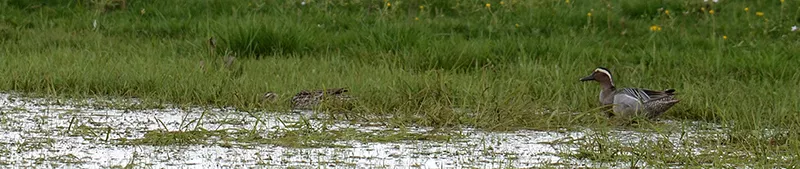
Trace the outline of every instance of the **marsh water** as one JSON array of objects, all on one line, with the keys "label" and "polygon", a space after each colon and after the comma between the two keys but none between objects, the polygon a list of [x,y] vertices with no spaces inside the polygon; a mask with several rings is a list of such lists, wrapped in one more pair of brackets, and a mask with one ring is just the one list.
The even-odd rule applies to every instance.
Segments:
[{"label": "marsh water", "polygon": [[[335,146],[295,147],[269,144],[226,142],[222,144],[156,145],[119,144],[120,140],[133,140],[143,138],[147,132],[157,130],[180,131],[198,128],[219,130],[229,129],[233,130],[242,129],[254,130],[266,137],[270,133],[290,129],[293,122],[302,121],[312,124],[323,122],[307,117],[314,112],[286,113],[242,112],[231,109],[205,108],[172,108],[131,110],[108,108],[113,106],[97,106],[117,102],[99,100],[57,101],[44,99],[19,97],[12,94],[0,94],[0,147],[0,167],[60,167],[103,168],[132,166],[150,168],[175,167],[184,168],[274,167],[373,168],[458,168],[473,167],[480,168],[533,167],[558,164],[572,166],[590,164],[578,159],[562,159],[559,153],[574,151],[576,147],[552,144],[561,140],[580,138],[588,131],[542,131],[488,132],[466,128],[458,132],[460,136],[445,140],[404,140],[375,142],[352,140],[334,141]],[[398,130],[375,125],[368,125],[346,122],[337,122],[330,125],[331,130],[342,129],[355,129],[362,132],[376,132],[390,130]],[[612,135],[620,139],[635,142],[639,140],[635,133],[620,131]],[[431,128],[412,128],[408,132],[428,133]],[[189,123],[202,118],[203,123]],[[129,99],[128,104],[137,104]]]}]

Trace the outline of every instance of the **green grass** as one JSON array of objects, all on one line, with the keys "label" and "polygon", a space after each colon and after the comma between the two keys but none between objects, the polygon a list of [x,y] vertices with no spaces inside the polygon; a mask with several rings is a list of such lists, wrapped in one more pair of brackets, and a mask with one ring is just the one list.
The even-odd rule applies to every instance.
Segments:
[{"label": "green grass", "polygon": [[[288,97],[303,89],[347,87],[358,100],[353,108],[345,112],[362,121],[377,121],[389,126],[473,127],[490,130],[575,128],[581,126],[605,128],[610,125],[596,110],[598,85],[577,81],[598,66],[609,67],[615,74],[616,84],[623,87],[676,88],[682,101],[662,118],[682,121],[707,121],[727,126],[737,138],[714,142],[733,150],[750,152],[763,151],[779,155],[796,155],[800,115],[800,59],[795,58],[800,51],[800,32],[789,32],[791,26],[800,24],[800,4],[795,1],[722,2],[708,6],[698,1],[516,1],[436,0],[384,1],[315,0],[303,5],[298,1],[209,0],[197,1],[130,1],[124,9],[99,10],[103,5],[87,1],[5,1],[0,1],[0,90],[70,97],[92,97],[111,96],[140,98],[152,102],[223,106],[249,110],[286,111]],[[779,145],[786,149],[777,149],[763,137],[757,137],[763,130],[775,130],[786,133]],[[269,90],[282,96],[281,101],[265,103],[258,98]],[[224,55],[236,56],[234,68],[222,68]],[[205,42],[212,36],[218,39],[218,46],[212,54]],[[652,25],[660,26],[662,31],[650,31]],[[756,155],[756,161],[768,158]]]}]

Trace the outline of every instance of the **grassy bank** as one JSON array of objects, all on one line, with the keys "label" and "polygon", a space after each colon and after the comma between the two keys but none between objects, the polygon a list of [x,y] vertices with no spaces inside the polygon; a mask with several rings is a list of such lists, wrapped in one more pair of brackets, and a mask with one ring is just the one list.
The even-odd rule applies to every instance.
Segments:
[{"label": "grassy bank", "polygon": [[[707,4],[697,1],[486,1],[460,0],[358,1],[319,0],[307,2],[274,0],[260,1],[129,1],[123,8],[111,2],[77,1],[6,1],[0,1],[0,90],[74,97],[112,96],[133,97],[159,102],[227,106],[245,109],[287,110],[287,98],[299,90],[330,87],[348,87],[358,101],[349,113],[361,120],[382,121],[395,126],[420,125],[441,127],[470,126],[491,130],[536,129],[583,126],[606,126],[606,120],[595,111],[598,85],[577,81],[598,66],[609,67],[615,74],[616,84],[623,87],[676,88],[683,101],[664,115],[666,119],[715,122],[729,127],[742,138],[723,140],[725,144],[742,145],[735,150],[766,150],[779,154],[793,154],[774,147],[768,138],[754,136],[766,129],[786,132],[777,146],[797,150],[798,146],[796,129],[800,129],[800,79],[799,58],[800,32],[791,32],[791,26],[800,24],[800,4],[795,1],[722,2]],[[260,102],[260,96],[267,91],[277,92],[284,101],[272,103]],[[224,68],[222,58],[227,55],[236,56],[232,68]],[[218,48],[211,53],[206,43],[210,37],[218,38]]]}]

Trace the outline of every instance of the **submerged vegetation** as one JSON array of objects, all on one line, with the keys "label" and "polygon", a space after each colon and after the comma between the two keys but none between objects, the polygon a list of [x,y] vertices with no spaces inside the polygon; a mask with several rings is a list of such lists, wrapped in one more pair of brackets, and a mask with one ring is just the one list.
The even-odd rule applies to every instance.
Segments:
[{"label": "submerged vegetation", "polygon": [[[388,127],[427,126],[439,128],[472,127],[487,130],[606,128],[617,128],[598,109],[596,85],[583,84],[577,81],[599,65],[613,70],[617,86],[658,89],[675,88],[682,101],[661,117],[668,120],[712,122],[724,127],[721,138],[696,138],[701,147],[719,152],[746,152],[739,161],[707,157],[697,158],[675,151],[669,160],[693,160],[698,163],[745,163],[767,165],[782,160],[795,161],[800,148],[800,72],[798,55],[800,42],[800,4],[796,1],[586,1],[564,0],[531,1],[511,0],[413,0],[407,1],[311,0],[229,0],[176,1],[137,0],[75,1],[38,0],[24,1],[0,0],[0,90],[61,97],[106,97],[139,98],[145,102],[230,107],[255,112],[284,112],[290,109],[289,98],[300,90],[345,87],[355,99],[349,107],[321,106],[334,118],[359,122],[376,122]],[[669,161],[658,151],[671,149],[665,143],[656,141],[631,148],[619,147],[620,143],[600,135],[586,138],[578,153],[569,156],[599,161],[617,159],[616,152],[631,160]],[[165,134],[152,131],[141,144],[158,145],[171,137],[186,133]],[[657,132],[687,130],[635,124]],[[264,101],[263,94],[271,91],[276,93],[277,101]],[[321,139],[299,135],[274,138]],[[362,133],[342,131],[329,134],[358,135]],[[208,44],[211,37],[216,38],[214,48]],[[216,130],[203,134],[220,134]]]}]

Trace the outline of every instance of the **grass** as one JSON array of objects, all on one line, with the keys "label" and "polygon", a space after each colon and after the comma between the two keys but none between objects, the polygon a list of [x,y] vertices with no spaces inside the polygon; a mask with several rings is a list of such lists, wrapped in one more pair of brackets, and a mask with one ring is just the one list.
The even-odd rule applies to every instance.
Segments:
[{"label": "grass", "polygon": [[[724,2],[709,4],[692,1],[481,1],[472,0],[352,1],[326,0],[308,1],[304,6],[298,1],[209,0],[203,1],[129,1],[124,9],[95,1],[7,1],[0,1],[0,67],[0,90],[64,97],[135,97],[149,102],[222,106],[230,106],[245,110],[287,111],[288,97],[303,89],[347,87],[358,100],[353,108],[344,112],[357,121],[379,122],[391,127],[416,125],[446,128],[468,126],[488,130],[549,129],[582,127],[603,128],[613,126],[596,111],[598,85],[578,82],[578,78],[586,75],[598,65],[611,68],[620,87],[676,88],[682,101],[662,118],[680,121],[701,121],[717,123],[730,129],[729,138],[706,144],[720,144],[731,150],[779,155],[797,155],[798,141],[800,89],[800,60],[793,58],[799,53],[800,33],[790,31],[791,26],[800,24],[800,12],[795,1]],[[259,97],[269,90],[281,96],[278,102],[262,102]],[[766,129],[784,133],[776,144],[763,134]],[[233,68],[226,68],[222,60],[227,54],[236,57]],[[211,51],[205,42],[212,37],[219,39],[217,48]],[[768,164],[768,156],[755,156],[747,159]]]},{"label": "grass", "polygon": [[[754,139],[743,139],[742,145],[733,140],[742,139],[740,134],[731,134],[727,137],[708,137],[712,136],[723,136],[725,132],[700,134],[690,134],[685,130],[678,132],[664,130],[654,133],[635,132],[628,134],[621,134],[617,131],[601,129],[597,131],[589,133],[586,137],[567,141],[563,145],[573,145],[568,147],[575,147],[576,151],[565,151],[559,156],[596,162],[595,165],[600,167],[643,166],[660,168],[674,166],[697,166],[717,168],[746,165],[750,166],[773,167],[785,167],[797,165],[797,160],[792,157],[782,157],[787,148],[783,134],[764,134],[756,137],[765,137],[766,142],[759,142]],[[694,125],[693,129],[697,131],[708,131],[708,129],[695,128],[702,125]],[[631,138],[642,139],[630,144]],[[756,151],[742,151],[742,149],[752,149]],[[747,163],[743,162],[752,159],[758,159]]]},{"label": "grass", "polygon": [[260,132],[266,132],[254,129],[223,129],[213,130],[202,128],[197,128],[184,130],[170,131],[163,129],[159,129],[146,132],[142,138],[136,139],[121,139],[114,142],[115,144],[126,145],[153,145],[155,146],[208,144],[226,147],[241,147],[258,146],[261,144],[271,144],[285,147],[302,148],[332,147],[337,148],[350,147],[350,145],[337,143],[343,141],[378,142],[404,141],[411,140],[448,141],[455,137],[459,137],[454,133],[433,131],[416,133],[405,130],[393,131],[360,131],[354,128],[348,128],[332,129],[334,125],[328,124],[310,124],[308,119],[296,121],[285,121],[285,127],[276,127],[274,131],[267,131],[265,135]]}]

